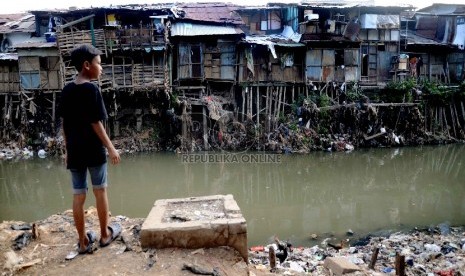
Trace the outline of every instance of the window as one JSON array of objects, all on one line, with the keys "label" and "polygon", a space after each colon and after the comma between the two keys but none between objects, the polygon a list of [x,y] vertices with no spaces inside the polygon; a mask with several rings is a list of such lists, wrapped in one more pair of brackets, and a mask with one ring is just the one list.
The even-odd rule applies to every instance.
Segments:
[{"label": "window", "polygon": [[40,75],[39,71],[30,71],[26,72],[21,72],[20,76],[21,80],[21,87],[24,89],[35,89],[40,88]]},{"label": "window", "polygon": [[178,78],[182,79],[189,78],[203,78],[203,67],[202,48],[200,44],[181,44],[179,47],[179,55]]}]

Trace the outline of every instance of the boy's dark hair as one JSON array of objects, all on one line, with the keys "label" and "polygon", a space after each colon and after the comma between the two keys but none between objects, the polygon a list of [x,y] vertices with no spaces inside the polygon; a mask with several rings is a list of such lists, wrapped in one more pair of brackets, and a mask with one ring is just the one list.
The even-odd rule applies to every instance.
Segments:
[{"label": "boy's dark hair", "polygon": [[101,55],[102,53],[100,50],[89,44],[82,44],[73,49],[71,53],[71,65],[75,67],[77,71],[81,72],[83,65],[84,61],[92,62],[95,56]]}]

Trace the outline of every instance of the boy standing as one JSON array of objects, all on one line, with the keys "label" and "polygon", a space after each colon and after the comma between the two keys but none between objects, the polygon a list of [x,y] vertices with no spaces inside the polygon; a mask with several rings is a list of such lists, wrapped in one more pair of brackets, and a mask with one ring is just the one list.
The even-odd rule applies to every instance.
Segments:
[{"label": "boy standing", "polygon": [[84,206],[87,190],[87,171],[89,172],[96,201],[96,206],[99,220],[101,236],[100,241],[100,246],[107,246],[121,234],[121,226],[117,224],[109,225],[109,207],[106,188],[107,184],[107,160],[105,148],[107,149],[111,164],[119,164],[120,157],[105,131],[102,121],[107,120],[107,114],[99,88],[91,81],[99,78],[102,72],[100,51],[91,45],[84,44],[77,47],[71,53],[71,63],[79,73],[73,82],[69,83],[62,89],[59,113],[62,118],[62,127],[66,150],[66,164],[71,173],[73,188],[73,216],[77,232],[79,237],[78,252],[82,254],[92,252],[92,245],[95,240],[95,235],[90,231],[85,234]]}]

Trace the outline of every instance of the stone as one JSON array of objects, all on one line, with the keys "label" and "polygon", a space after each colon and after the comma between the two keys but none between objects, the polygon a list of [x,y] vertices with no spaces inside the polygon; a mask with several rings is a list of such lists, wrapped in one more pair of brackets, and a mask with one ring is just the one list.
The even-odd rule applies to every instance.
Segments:
[{"label": "stone", "polygon": [[354,264],[350,262],[345,258],[341,257],[330,257],[326,258],[324,263],[324,267],[330,270],[335,274],[333,275],[342,275],[348,273],[356,272],[361,270],[359,267]]},{"label": "stone", "polygon": [[222,246],[228,246],[236,249],[247,263],[248,261],[247,236],[247,227],[246,222],[241,213],[240,209],[232,195],[214,195],[214,196],[168,199],[157,200],[149,213],[142,226],[140,236],[142,248],[167,248],[171,247],[184,248],[208,248]]}]

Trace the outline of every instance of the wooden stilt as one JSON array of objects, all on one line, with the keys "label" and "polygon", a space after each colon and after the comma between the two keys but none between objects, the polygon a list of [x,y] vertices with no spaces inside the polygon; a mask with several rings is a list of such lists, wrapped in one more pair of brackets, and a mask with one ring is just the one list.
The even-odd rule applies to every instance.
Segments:
[{"label": "wooden stilt", "polygon": [[260,125],[260,116],[259,118],[260,110],[260,102],[259,93],[260,95],[259,90],[259,86],[257,86],[256,93],[256,119],[257,125]]},{"label": "wooden stilt", "polygon": [[[458,129],[461,130],[462,128],[458,115],[457,108],[456,104],[453,104],[454,111],[455,115],[455,119],[457,124]],[[459,132],[460,134],[460,131]]]},{"label": "wooden stilt", "polygon": [[247,116],[249,120],[252,118],[252,97],[253,87],[251,87],[248,92],[247,94],[248,102],[248,107]]},{"label": "wooden stilt", "polygon": [[266,100],[265,117],[266,115],[265,122],[265,128],[267,133],[271,132],[270,131],[270,108],[271,110],[270,103],[270,88],[271,87],[267,86],[266,93]]},{"label": "wooden stilt", "polygon": [[456,128],[455,117],[453,113],[453,108],[454,104],[455,103],[451,102],[450,106],[449,110],[450,108],[451,119],[452,126],[453,128],[454,136],[455,138],[459,137],[457,135]]},{"label": "wooden stilt", "polygon": [[465,122],[465,110],[463,102],[461,102],[461,106],[462,116],[463,121]]},{"label": "wooden stilt", "polygon": [[284,110],[286,107],[286,101],[287,87],[284,87],[283,102],[282,100],[281,106],[283,107],[282,111],[283,109],[282,113],[283,111],[283,117],[284,115]]},{"label": "wooden stilt", "polygon": [[56,93],[57,92],[53,91],[52,100],[52,132],[55,133],[56,119]]},{"label": "wooden stilt", "polygon": [[443,118],[446,130],[447,130],[448,137],[452,136],[450,134],[449,127],[446,114],[445,107],[442,107]]},{"label": "wooden stilt", "polygon": [[246,96],[245,97],[246,93],[245,92],[247,88],[242,88],[242,105],[241,116],[241,120],[244,121],[245,108]]},{"label": "wooden stilt", "polygon": [[[289,102],[293,103],[295,99],[295,85],[294,85],[292,90],[291,101]],[[298,87],[298,91],[300,91],[300,87]]]},{"label": "wooden stilt", "polygon": [[204,148],[205,150],[209,150],[208,135],[208,131],[207,116],[206,112],[207,108],[204,106],[202,107],[203,117],[202,115],[203,121],[203,136]]}]

